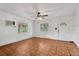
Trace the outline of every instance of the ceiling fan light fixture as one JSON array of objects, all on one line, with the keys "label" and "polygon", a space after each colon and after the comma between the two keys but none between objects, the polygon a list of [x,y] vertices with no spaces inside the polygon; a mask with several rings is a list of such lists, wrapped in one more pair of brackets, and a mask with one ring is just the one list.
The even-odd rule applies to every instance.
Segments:
[{"label": "ceiling fan light fixture", "polygon": [[37,20],[42,20],[44,18],[42,17],[37,17]]},{"label": "ceiling fan light fixture", "polygon": [[49,15],[43,15],[39,12],[37,12],[37,16],[36,19],[39,20],[43,20],[44,18],[45,17]]}]

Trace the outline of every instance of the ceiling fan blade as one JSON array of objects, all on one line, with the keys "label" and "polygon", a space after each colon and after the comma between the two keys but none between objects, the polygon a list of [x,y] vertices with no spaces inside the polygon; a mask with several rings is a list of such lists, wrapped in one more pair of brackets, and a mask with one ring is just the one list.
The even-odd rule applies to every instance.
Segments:
[{"label": "ceiling fan blade", "polygon": [[41,15],[41,17],[47,17],[49,15]]},{"label": "ceiling fan blade", "polygon": [[49,16],[47,15],[42,15],[45,16]]}]

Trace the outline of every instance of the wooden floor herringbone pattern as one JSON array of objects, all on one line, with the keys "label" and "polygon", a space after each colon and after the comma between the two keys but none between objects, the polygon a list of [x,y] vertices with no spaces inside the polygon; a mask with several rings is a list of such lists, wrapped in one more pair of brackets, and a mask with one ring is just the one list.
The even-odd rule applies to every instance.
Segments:
[{"label": "wooden floor herringbone pattern", "polygon": [[74,44],[74,43],[67,42],[65,41],[55,40],[44,38],[35,37],[21,41],[6,45],[0,47],[0,55],[3,56],[66,56],[75,55],[73,56],[77,55],[75,56],[79,55],[79,50]]}]

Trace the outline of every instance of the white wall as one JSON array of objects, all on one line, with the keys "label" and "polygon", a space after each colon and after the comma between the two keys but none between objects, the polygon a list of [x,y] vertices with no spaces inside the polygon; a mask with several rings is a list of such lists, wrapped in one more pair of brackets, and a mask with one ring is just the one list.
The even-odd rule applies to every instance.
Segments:
[{"label": "white wall", "polygon": [[[36,27],[34,35],[38,37],[47,37],[52,38],[52,37],[57,39],[57,34],[55,33],[58,33],[54,31],[54,26],[56,25],[55,22],[56,24],[56,19],[54,20],[49,20],[51,19],[47,20],[49,19],[45,19],[41,21],[36,21],[35,24],[35,29]],[[42,24],[43,23],[49,23],[49,31],[46,33],[40,32],[40,24]],[[52,33],[53,30],[53,35]],[[52,22],[52,23],[51,24],[51,22]],[[54,25],[51,25],[52,24]]]},{"label": "white wall", "polygon": [[79,48],[79,11],[77,11],[75,16],[73,24],[74,24],[73,29],[74,27],[74,41]]},{"label": "white wall", "polygon": [[[25,39],[32,37],[32,24],[30,20],[22,18],[23,17],[19,17],[15,15],[7,13],[0,11],[0,46],[3,45],[11,43]],[[24,19],[27,24],[28,22],[28,32],[26,33],[18,33],[18,23],[19,21],[23,21]],[[16,28],[15,26],[10,27],[12,26],[6,26],[5,24],[5,20],[15,20],[16,24]]]},{"label": "white wall", "polygon": [[[37,20],[36,23],[35,27],[36,29],[35,28],[36,33],[35,31],[35,36],[40,37],[45,37],[55,39],[69,41],[73,41],[73,26],[72,28],[73,24],[72,22],[73,20],[73,15],[69,15],[67,16],[63,16],[56,18],[51,18],[53,17],[49,18],[44,19],[46,20],[40,21],[38,22]],[[49,31],[46,33],[41,32],[40,29],[40,24],[43,23],[49,23]],[[58,25],[63,22],[66,22],[67,24],[67,26],[61,26]],[[56,28],[54,27],[58,27],[59,26],[59,30],[59,34],[58,36],[58,31],[54,29]]]}]

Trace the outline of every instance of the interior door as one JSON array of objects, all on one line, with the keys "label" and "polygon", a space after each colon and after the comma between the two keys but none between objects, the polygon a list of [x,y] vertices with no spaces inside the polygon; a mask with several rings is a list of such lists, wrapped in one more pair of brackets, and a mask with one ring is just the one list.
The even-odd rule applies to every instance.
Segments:
[{"label": "interior door", "polygon": [[59,26],[59,30],[58,34],[59,36],[59,40],[63,40],[70,41],[70,40],[72,37],[72,27],[69,19],[67,20],[60,21],[59,25],[57,26]]}]

